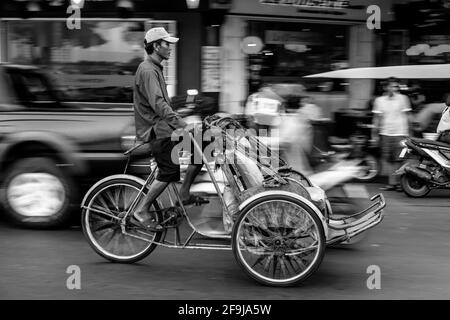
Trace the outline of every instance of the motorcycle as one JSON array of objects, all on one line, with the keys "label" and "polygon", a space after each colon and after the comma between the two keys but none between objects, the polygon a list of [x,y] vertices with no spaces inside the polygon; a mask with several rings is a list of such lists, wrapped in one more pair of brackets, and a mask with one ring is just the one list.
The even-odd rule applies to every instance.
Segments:
[{"label": "motorcycle", "polygon": [[[363,210],[366,206],[369,195],[365,185],[352,183],[352,181],[357,180],[361,177],[367,176],[367,166],[362,155],[361,149],[363,148],[361,137],[357,142],[357,147],[350,145],[342,147],[339,152],[331,151],[323,151],[316,146],[322,141],[326,140],[327,136],[323,137],[320,133],[324,131],[318,130],[311,134],[309,125],[302,126],[297,123],[297,119],[294,115],[292,119],[285,117],[284,122],[285,126],[290,126],[294,129],[281,134],[281,148],[280,153],[295,170],[304,173],[312,183],[323,190],[329,199],[329,203],[333,213],[335,216],[344,217],[348,216],[350,212],[357,212]],[[353,238],[351,242],[343,242],[346,244],[354,244],[362,240],[362,236],[357,238]],[[310,144],[312,147],[310,152],[307,151]],[[322,124],[328,123],[321,120]]]},{"label": "motorcycle", "polygon": [[433,189],[442,189],[450,187],[450,144],[429,139],[413,138],[409,138],[400,142],[403,148],[400,154],[399,158],[407,161],[401,168],[397,170],[395,174],[400,175],[401,185],[406,195],[416,198],[425,196]]},{"label": "motorcycle", "polygon": [[[363,132],[365,130],[370,130],[372,126],[368,124],[356,123],[356,131],[347,139],[343,139],[333,136],[328,138],[328,133],[323,137],[317,137],[313,146],[313,151],[311,157],[311,163],[313,167],[319,166],[323,163],[328,163],[334,158],[340,159],[359,160],[361,169],[355,179],[362,181],[370,181],[377,177],[380,171],[380,165],[378,159],[378,148],[372,145],[368,135]],[[313,126],[320,132],[320,127],[329,126],[329,121],[316,121],[313,122]]]}]

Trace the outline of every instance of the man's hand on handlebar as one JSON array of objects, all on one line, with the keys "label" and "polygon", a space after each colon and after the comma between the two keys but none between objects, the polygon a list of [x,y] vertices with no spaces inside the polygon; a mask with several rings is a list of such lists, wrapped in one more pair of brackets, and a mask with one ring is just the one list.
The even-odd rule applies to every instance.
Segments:
[{"label": "man's hand on handlebar", "polygon": [[200,123],[187,123],[189,124],[182,129],[186,131],[187,131],[193,134],[195,134],[197,132],[202,130],[202,124]]}]

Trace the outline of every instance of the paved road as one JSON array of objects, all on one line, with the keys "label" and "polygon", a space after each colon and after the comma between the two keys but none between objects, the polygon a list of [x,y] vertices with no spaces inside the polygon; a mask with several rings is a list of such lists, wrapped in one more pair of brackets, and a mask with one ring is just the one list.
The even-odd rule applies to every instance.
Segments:
[{"label": "paved road", "polygon": [[[0,221],[0,299],[446,299],[450,298],[450,224],[449,191],[435,192],[425,199],[410,199],[400,193],[385,193],[388,202],[386,217],[380,226],[370,232],[367,238],[353,248],[341,249],[329,248],[317,273],[300,286],[292,288],[274,288],[258,285],[244,274],[237,265],[231,251],[178,250],[159,248],[141,263],[130,265],[114,264],[105,261],[89,247],[79,228],[54,231],[39,231],[16,229]],[[67,276],[66,270],[69,265],[78,265],[81,269],[81,290],[67,290],[66,285]],[[366,272],[369,265],[378,265],[381,270],[381,290],[369,290],[365,284],[369,276]],[[377,192],[378,185],[370,185],[371,194]]]}]

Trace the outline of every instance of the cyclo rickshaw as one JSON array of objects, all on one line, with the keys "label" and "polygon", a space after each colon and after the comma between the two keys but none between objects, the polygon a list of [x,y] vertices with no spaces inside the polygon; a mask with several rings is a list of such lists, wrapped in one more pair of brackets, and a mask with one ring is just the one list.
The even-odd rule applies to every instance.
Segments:
[{"label": "cyclo rickshaw", "polygon": [[[203,161],[222,205],[223,215],[223,233],[211,232],[198,229],[181,201],[176,184],[170,184],[162,196],[153,205],[156,220],[165,227],[161,231],[140,229],[129,223],[133,210],[148,189],[155,177],[154,169],[146,180],[127,174],[114,175],[97,182],[87,193],[82,202],[82,227],[89,244],[99,255],[113,262],[132,263],[145,258],[158,246],[181,249],[205,249],[232,250],[239,266],[252,278],[263,284],[275,286],[287,286],[297,284],[312,275],[320,265],[327,245],[345,242],[380,223],[383,218],[384,199],[381,193],[371,198],[372,204],[365,210],[342,217],[333,217],[330,204],[323,190],[315,186],[301,173],[291,170],[281,158],[262,143],[257,136],[250,134],[229,134],[235,130],[244,128],[233,118],[214,115],[206,118],[203,122],[204,128],[218,130],[225,143],[234,148],[219,148],[214,157],[213,169],[203,152]],[[160,208],[178,204],[180,208],[167,216],[162,216]],[[225,178],[227,188],[220,188],[214,170],[221,170]],[[192,232],[182,237],[179,230],[184,220]],[[202,149],[190,133],[190,139],[199,153]],[[141,145],[136,145],[125,153],[129,154]],[[174,240],[168,239],[170,233]]]}]

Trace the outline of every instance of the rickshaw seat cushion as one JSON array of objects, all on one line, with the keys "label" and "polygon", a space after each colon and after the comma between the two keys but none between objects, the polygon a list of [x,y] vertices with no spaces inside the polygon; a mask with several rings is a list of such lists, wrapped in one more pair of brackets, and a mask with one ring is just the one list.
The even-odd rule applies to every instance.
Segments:
[{"label": "rickshaw seat cushion", "polygon": [[236,154],[236,166],[238,170],[244,181],[246,188],[249,188],[262,185],[264,180],[264,178],[260,170],[255,161],[248,157],[238,152]]}]

